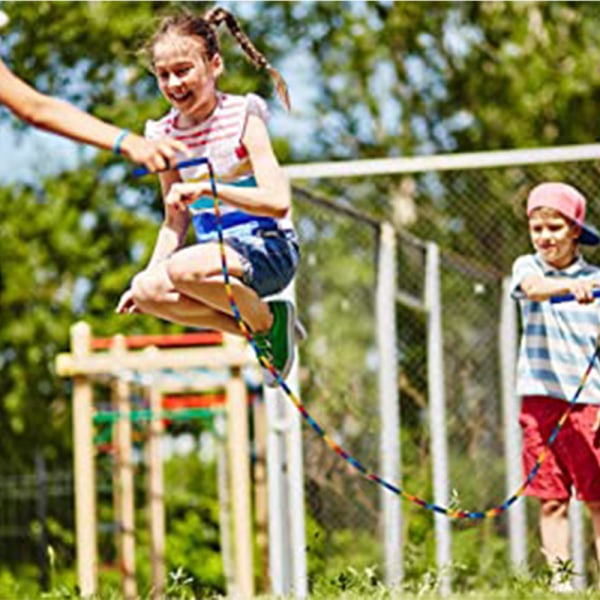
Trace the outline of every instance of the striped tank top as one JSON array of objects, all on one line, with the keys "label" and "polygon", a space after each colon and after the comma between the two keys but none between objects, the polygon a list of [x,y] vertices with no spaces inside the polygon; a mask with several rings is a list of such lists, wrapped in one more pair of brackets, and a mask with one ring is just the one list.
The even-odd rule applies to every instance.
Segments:
[{"label": "striped tank top", "polygon": [[[159,121],[146,121],[145,136],[150,139],[169,137],[179,140],[186,144],[195,157],[208,158],[212,164],[217,182],[241,186],[256,186],[250,158],[242,140],[249,115],[255,115],[267,123],[268,113],[265,101],[257,95],[251,94],[240,96],[217,92],[217,107],[207,119],[194,127],[183,129],[178,126],[180,115],[174,108]],[[293,226],[289,216],[280,219],[252,215],[221,201],[222,226],[225,235],[241,237],[250,235],[258,229],[269,229],[292,230]],[[217,223],[212,197],[204,196],[190,204],[193,225],[199,242],[214,241],[217,237]],[[209,178],[205,164],[182,169],[179,174],[184,182],[196,182]]]}]

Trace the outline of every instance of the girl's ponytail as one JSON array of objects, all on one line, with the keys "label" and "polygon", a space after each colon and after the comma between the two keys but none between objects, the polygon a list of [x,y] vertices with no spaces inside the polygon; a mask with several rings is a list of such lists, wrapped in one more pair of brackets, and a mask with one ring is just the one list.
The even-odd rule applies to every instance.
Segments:
[{"label": "girl's ponytail", "polygon": [[256,48],[245,33],[241,29],[235,17],[228,11],[219,7],[215,7],[204,16],[204,20],[210,25],[216,29],[220,24],[224,22],[230,32],[244,52],[255,66],[266,69],[271,76],[274,82],[277,95],[288,111],[290,110],[290,102],[287,84],[279,72],[273,67],[269,63],[265,56],[260,52]]}]

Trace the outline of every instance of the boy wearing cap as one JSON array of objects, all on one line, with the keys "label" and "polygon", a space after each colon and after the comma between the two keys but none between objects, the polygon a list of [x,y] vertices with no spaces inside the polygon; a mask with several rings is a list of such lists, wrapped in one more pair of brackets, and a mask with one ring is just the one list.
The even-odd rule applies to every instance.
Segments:
[{"label": "boy wearing cap", "polygon": [[[532,470],[540,453],[548,446],[548,439],[573,397],[596,346],[600,325],[600,315],[592,293],[594,288],[600,287],[600,268],[586,262],[579,253],[579,244],[598,245],[600,237],[585,221],[586,199],[577,189],[567,184],[550,182],[538,185],[529,194],[527,208],[530,237],[535,253],[519,257],[514,263],[511,286],[512,296],[519,301],[523,325],[517,372],[517,393],[522,399],[519,421],[523,431],[523,464],[526,474]],[[569,559],[569,530],[567,510],[573,486],[590,511],[594,530],[596,555],[600,557],[600,367],[595,364],[578,401],[548,452],[538,473],[526,490],[527,495],[539,498],[542,550],[555,574],[552,585],[556,591],[570,591],[571,583],[560,576],[560,566]],[[577,302],[550,304],[549,297],[573,294]]]}]

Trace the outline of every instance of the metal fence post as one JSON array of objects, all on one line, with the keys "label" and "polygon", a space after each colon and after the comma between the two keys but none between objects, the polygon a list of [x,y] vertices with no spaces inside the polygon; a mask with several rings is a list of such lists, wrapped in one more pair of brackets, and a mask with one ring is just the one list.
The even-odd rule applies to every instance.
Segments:
[{"label": "metal fence post", "polygon": [[[302,421],[299,411],[289,407],[288,417],[289,421],[288,440],[288,480],[289,492],[288,499],[290,539],[290,550],[292,566],[292,590],[294,597],[298,600],[308,598],[306,546],[305,510],[304,497],[304,479],[302,433]],[[287,383],[294,392],[299,396],[299,361],[296,360],[288,378]],[[281,397],[280,402],[290,402],[287,398]]]},{"label": "metal fence post", "polygon": [[[400,434],[400,414],[397,365],[396,330],[396,241],[394,229],[389,223],[382,223],[379,233],[377,286],[376,291],[376,322],[379,363],[378,374],[378,387],[381,431],[380,440],[380,465],[382,476],[390,482],[399,482],[401,477]],[[399,585],[403,578],[402,529],[401,498],[382,488],[380,494],[383,516],[383,526],[385,565],[385,582],[390,588]]]},{"label": "metal fence post", "polygon": [[[302,444],[302,421],[299,413],[291,405],[290,401],[281,390],[264,388],[264,394],[267,410],[268,431],[267,436],[267,463],[269,506],[269,559],[272,593],[276,595],[284,595],[292,593],[298,599],[306,598],[308,594],[306,550],[303,455]],[[299,395],[299,361],[297,357],[295,362],[286,383],[295,394]],[[294,301],[295,295],[293,283],[285,289],[279,297]]]},{"label": "metal fence post", "polygon": [[[502,293],[499,334],[501,381],[503,412],[504,442],[506,471],[506,491],[507,497],[516,491],[522,482],[521,451],[522,438],[518,423],[519,407],[519,400],[516,393],[517,333],[516,307],[514,300],[510,297],[509,290],[510,278],[504,278],[502,286]],[[527,569],[527,547],[526,506],[523,500],[510,507],[508,514],[510,557],[512,566],[515,570],[522,571]]]},{"label": "metal fence post", "polygon": [[571,543],[571,553],[573,564],[575,574],[573,580],[574,585],[577,590],[585,590],[587,583],[585,557],[585,539],[583,515],[583,503],[573,497],[571,500],[569,508],[569,519]]},{"label": "metal fence post", "polygon": [[288,498],[285,473],[287,468],[287,463],[285,437],[289,408],[286,402],[282,401],[278,390],[264,388],[264,393],[267,411],[268,428],[267,439],[267,463],[269,514],[269,563],[272,593],[277,596],[284,596],[290,592],[291,578],[289,559],[289,550],[290,544],[287,517]]},{"label": "metal fence post", "polygon": [[42,451],[38,449],[35,455],[35,466],[37,489],[36,516],[40,526],[38,544],[38,562],[40,570],[40,588],[44,591],[48,591],[50,583],[48,559],[48,533],[47,518],[48,496],[48,476],[44,456]]},{"label": "metal fence post", "polygon": [[[427,308],[427,340],[429,411],[431,435],[431,451],[433,464],[434,503],[446,506],[449,498],[448,462],[445,407],[442,321],[441,308],[441,296],[439,248],[434,242],[428,242],[426,256],[425,304]],[[441,595],[448,595],[451,591],[451,581],[449,569],[451,565],[451,540],[450,521],[446,516],[436,513],[434,517],[436,540],[436,557],[439,574],[439,590]]]}]

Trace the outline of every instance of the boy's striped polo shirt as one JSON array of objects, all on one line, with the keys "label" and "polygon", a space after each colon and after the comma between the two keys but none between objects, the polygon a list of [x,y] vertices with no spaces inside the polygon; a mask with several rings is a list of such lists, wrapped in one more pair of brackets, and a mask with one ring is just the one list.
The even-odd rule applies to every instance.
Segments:
[{"label": "boy's striped polo shirt", "polygon": [[[576,301],[553,304],[549,301],[538,302],[527,299],[519,286],[526,276],[574,278],[600,281],[600,267],[589,264],[580,256],[570,267],[560,270],[545,263],[537,253],[518,257],[513,266],[510,295],[520,303],[522,323],[522,333],[517,370],[517,392],[518,396],[533,395],[542,395],[570,401],[574,395],[596,346],[600,327],[600,300],[589,304],[580,304]],[[594,365],[585,387],[577,401],[581,403],[600,404],[600,362]]]}]

